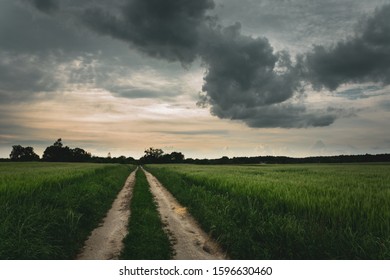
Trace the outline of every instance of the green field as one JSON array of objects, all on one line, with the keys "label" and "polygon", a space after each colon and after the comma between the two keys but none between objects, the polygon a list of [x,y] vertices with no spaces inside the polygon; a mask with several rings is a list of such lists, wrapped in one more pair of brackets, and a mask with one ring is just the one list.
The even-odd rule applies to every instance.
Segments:
[{"label": "green field", "polygon": [[134,167],[125,165],[76,163],[0,163],[0,211],[1,215],[0,234],[0,259],[73,259],[92,229],[96,227],[105,215],[129,174]]},{"label": "green field", "polygon": [[[146,166],[199,222],[205,231],[210,233],[223,247],[231,259],[390,259],[390,164],[308,164],[286,165],[209,165],[161,164]],[[134,166],[110,164],[68,163],[0,163],[0,259],[73,259],[90,233],[102,220]],[[163,259],[171,257],[171,244],[161,228],[162,224],[143,172],[138,171],[131,206],[131,214],[129,224],[129,234],[124,241],[125,246],[121,259]]]},{"label": "green field", "polygon": [[390,164],[365,164],[325,165],[308,164],[302,165],[215,166],[183,165],[148,165],[147,167],[195,217],[206,231],[220,242],[232,259],[390,259]]}]

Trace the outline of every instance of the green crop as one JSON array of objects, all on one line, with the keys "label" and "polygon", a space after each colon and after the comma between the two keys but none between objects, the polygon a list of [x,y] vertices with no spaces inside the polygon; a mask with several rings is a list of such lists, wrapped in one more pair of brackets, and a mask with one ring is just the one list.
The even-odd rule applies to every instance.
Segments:
[{"label": "green crop", "polygon": [[107,165],[83,163],[0,163],[0,249],[0,259],[70,259],[74,258],[84,241],[105,215],[133,167],[122,165]]},{"label": "green crop", "polygon": [[233,259],[390,259],[390,164],[367,164],[321,165],[309,164],[302,165],[215,166],[183,165],[151,165],[147,167],[195,217],[206,231],[219,241]]}]

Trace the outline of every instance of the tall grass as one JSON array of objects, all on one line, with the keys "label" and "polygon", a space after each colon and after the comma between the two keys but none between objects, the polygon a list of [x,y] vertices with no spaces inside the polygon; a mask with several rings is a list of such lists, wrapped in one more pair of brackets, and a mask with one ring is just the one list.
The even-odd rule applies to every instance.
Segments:
[{"label": "tall grass", "polygon": [[93,228],[97,226],[106,213],[125,181],[132,167],[121,165],[79,164],[61,163],[1,163],[0,168],[0,241],[0,259],[70,259],[74,258],[82,244]]},{"label": "tall grass", "polygon": [[231,257],[237,259],[390,259],[390,165],[380,164],[358,165],[270,165],[248,166],[201,166],[183,165],[147,166],[152,172],[189,210],[199,221],[205,230],[209,231],[225,248]]},{"label": "tall grass", "polygon": [[131,214],[129,222],[129,233],[124,240],[124,249],[121,255],[121,259],[148,260],[171,259],[172,255],[172,250],[169,238],[163,228],[160,216],[157,210],[157,206],[151,193],[144,172],[139,170],[136,175],[136,182],[134,187],[131,205]]}]

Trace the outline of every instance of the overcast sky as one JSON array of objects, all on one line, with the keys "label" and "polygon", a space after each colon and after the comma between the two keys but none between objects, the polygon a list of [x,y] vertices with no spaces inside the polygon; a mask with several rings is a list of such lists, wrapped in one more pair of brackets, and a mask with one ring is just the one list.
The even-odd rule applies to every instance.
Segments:
[{"label": "overcast sky", "polygon": [[229,156],[285,155],[297,157],[315,155],[390,153],[390,1],[378,0],[196,0],[84,0],[0,0],[0,157],[8,157],[13,145],[32,146],[39,155],[59,137],[66,146],[83,148],[95,155],[106,156],[109,152],[114,156],[124,155],[140,158],[147,147],[162,148],[165,152],[180,151],[187,157],[199,158]]}]

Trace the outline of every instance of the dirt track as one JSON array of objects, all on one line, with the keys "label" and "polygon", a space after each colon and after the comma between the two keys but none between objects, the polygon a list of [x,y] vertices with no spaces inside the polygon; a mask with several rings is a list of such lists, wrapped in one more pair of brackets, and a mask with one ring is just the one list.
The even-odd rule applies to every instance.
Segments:
[{"label": "dirt track", "polygon": [[[218,245],[199,227],[197,223],[187,211],[185,207],[181,206],[177,201],[161,184],[153,175],[142,169],[145,173],[152,193],[155,198],[158,205],[158,209],[164,225],[166,225],[166,230],[173,240],[174,259],[179,260],[209,260],[226,259],[226,254],[224,254]],[[130,203],[133,187],[135,183],[135,175],[138,169],[131,173],[127,179],[123,188],[118,195],[109,211],[100,226],[93,230],[90,236],[85,243],[81,252],[76,259],[93,260],[99,260],[118,259],[123,247],[123,238],[128,234],[128,223],[130,215]]]},{"label": "dirt track", "polygon": [[83,250],[77,257],[77,259],[94,260],[118,259],[120,253],[123,247],[122,239],[128,234],[128,227],[127,229],[130,213],[129,203],[132,195],[132,191],[135,181],[135,177],[136,171],[133,171],[127,179],[123,188],[119,193],[112,206],[100,226],[93,230],[90,236],[85,243]]},{"label": "dirt track", "polygon": [[181,260],[210,260],[225,259],[226,256],[215,242],[201,229],[197,223],[188,212],[185,207],[181,206],[177,201],[161,184],[154,176],[147,171],[143,170],[145,173],[152,192],[158,204],[159,211],[163,221],[163,223],[167,225],[167,230],[172,236],[174,240],[174,244],[173,246],[175,253],[174,259]]}]

